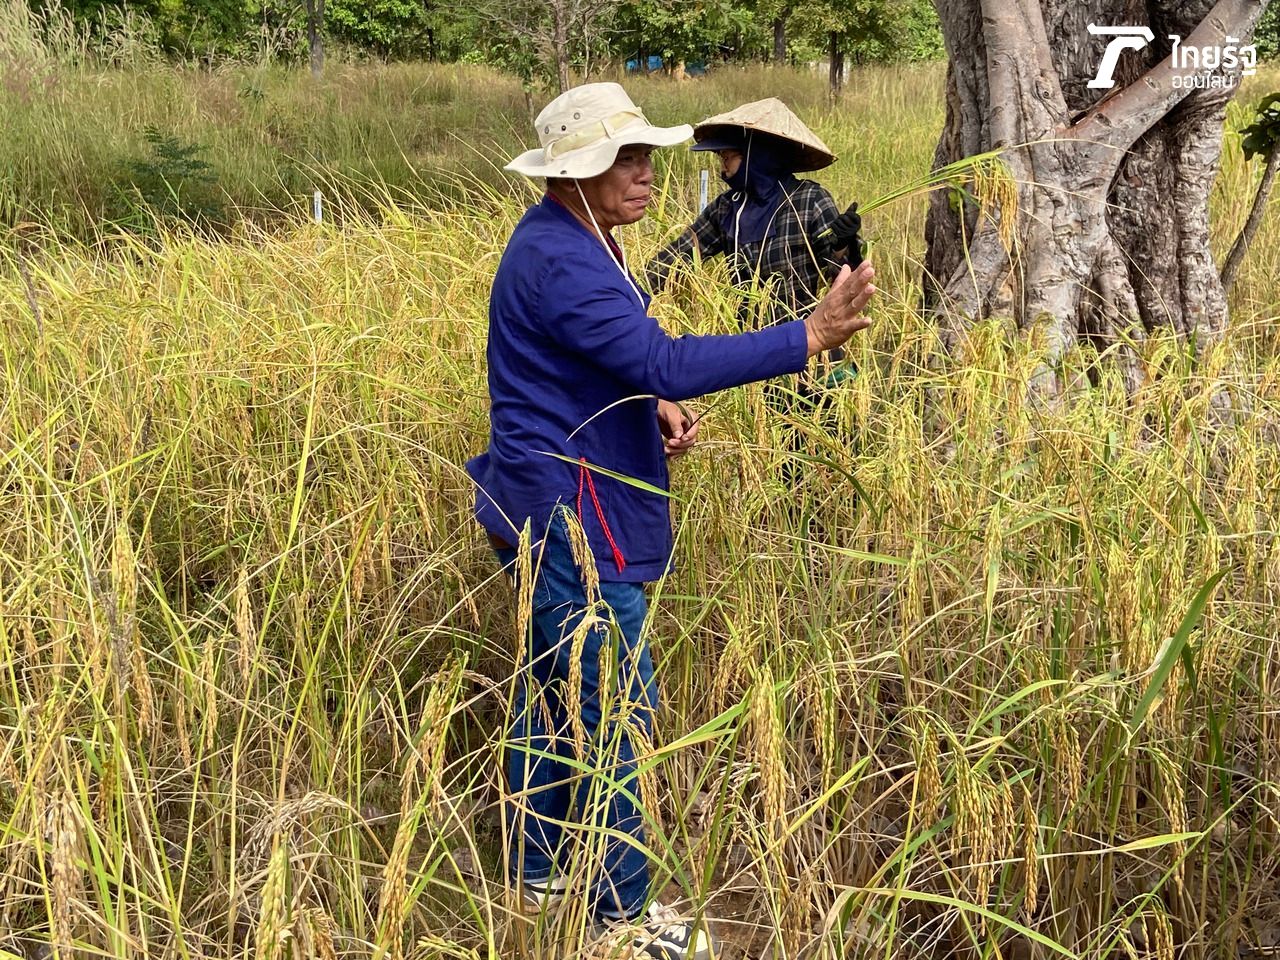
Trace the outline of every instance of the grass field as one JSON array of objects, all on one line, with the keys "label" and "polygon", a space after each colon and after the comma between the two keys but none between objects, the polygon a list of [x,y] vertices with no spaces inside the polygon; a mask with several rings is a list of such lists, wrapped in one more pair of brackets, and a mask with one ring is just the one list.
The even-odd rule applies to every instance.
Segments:
[{"label": "grass field", "polygon": [[[182,69],[139,62],[109,70],[31,56],[50,79],[7,88],[1,145],[4,253],[0,580],[0,948],[33,958],[49,942],[65,957],[562,957],[603,954],[574,915],[532,922],[515,917],[503,880],[498,766],[515,644],[512,599],[469,517],[471,490],[459,465],[486,443],[485,302],[497,256],[532,193],[494,170],[524,138],[527,110],[518,85],[476,68],[338,65],[320,85],[275,68]],[[846,441],[770,412],[757,385],[729,392],[707,414],[703,444],[674,471],[678,571],[654,587],[652,633],[665,700],[643,785],[656,873],[671,897],[712,918],[734,957],[1219,957],[1280,942],[1279,414],[1280,220],[1274,205],[1234,293],[1232,333],[1195,367],[1167,340],[1147,344],[1148,383],[1130,399],[1114,375],[1058,410],[1025,402],[1036,352],[993,323],[976,331],[968,355],[942,359],[933,330],[915,315],[925,198],[914,193],[866,216],[884,293],[854,353],[863,373],[834,399]],[[818,75],[744,70],[693,82],[637,81],[630,90],[657,122],[693,119],[772,91],[785,96],[842,157],[825,179],[840,202],[876,199],[926,174],[941,116],[939,67],[863,70],[833,106]],[[142,235],[95,229],[109,205],[104,174],[143,150],[146,124],[205,145],[227,208],[258,207],[214,239],[160,223]],[[623,233],[637,263],[692,215],[699,160],[674,150],[662,156],[663,195],[648,221]],[[714,269],[657,304],[671,330],[732,330],[735,296]],[[1215,250],[1221,255],[1245,215],[1253,175],[1230,136],[1215,201]],[[784,429],[809,437],[803,482],[783,487]],[[1204,411],[1224,387],[1241,401],[1235,423],[1209,431]],[[314,184],[325,188],[331,221],[305,222]],[[1248,103],[1277,81],[1271,70],[1244,93]]]}]

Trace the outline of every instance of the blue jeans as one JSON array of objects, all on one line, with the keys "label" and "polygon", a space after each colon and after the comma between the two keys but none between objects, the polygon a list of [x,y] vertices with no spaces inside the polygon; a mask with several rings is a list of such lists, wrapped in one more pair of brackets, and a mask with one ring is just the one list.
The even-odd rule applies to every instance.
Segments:
[{"label": "blue jeans", "polygon": [[[640,635],[648,604],[641,584],[600,582],[600,596],[610,611],[598,611],[604,622],[587,633],[580,657],[581,693],[571,688],[574,633],[589,606],[584,586],[573,559],[563,515],[558,511],[553,515],[541,548],[534,544],[532,563],[535,578],[531,620],[520,665],[506,764],[510,794],[511,860],[518,880],[537,881],[560,875],[568,868],[569,846],[580,823],[594,829],[595,850],[603,849],[592,883],[593,906],[597,915],[614,918],[635,916],[645,907],[649,893],[648,858],[644,851],[643,817],[635,801],[640,796],[630,724],[639,725],[651,739],[657,691],[650,651]],[[516,550],[497,549],[498,559],[514,582]],[[606,659],[606,674],[601,675],[601,651],[612,647],[615,655]],[[633,837],[633,844],[611,835],[600,840],[600,829]],[[575,734],[574,713],[581,724]]]}]

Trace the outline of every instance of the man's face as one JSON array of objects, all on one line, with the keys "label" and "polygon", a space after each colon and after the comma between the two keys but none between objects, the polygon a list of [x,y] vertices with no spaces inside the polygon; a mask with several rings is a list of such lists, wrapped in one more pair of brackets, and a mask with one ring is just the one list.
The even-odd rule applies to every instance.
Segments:
[{"label": "man's face", "polygon": [[607,231],[617,226],[633,223],[644,217],[651,195],[651,186],[654,174],[651,161],[652,147],[645,145],[621,147],[612,166],[602,174],[579,182],[583,194],[602,229]]},{"label": "man's face", "polygon": [[741,164],[743,157],[742,152],[736,149],[728,148],[717,152],[720,159],[722,168],[721,172],[723,177],[727,179],[733,176],[738,170]]}]

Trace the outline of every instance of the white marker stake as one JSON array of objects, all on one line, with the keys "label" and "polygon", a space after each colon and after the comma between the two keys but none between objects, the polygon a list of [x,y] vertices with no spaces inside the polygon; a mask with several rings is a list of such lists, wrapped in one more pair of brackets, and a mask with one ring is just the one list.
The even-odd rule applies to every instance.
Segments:
[{"label": "white marker stake", "polygon": [[321,190],[316,189],[313,195],[313,219],[318,224],[322,222],[323,218],[323,207]]},{"label": "white marker stake", "polygon": [[709,171],[705,170],[700,171],[699,186],[699,207],[700,211],[706,208],[708,204]]}]

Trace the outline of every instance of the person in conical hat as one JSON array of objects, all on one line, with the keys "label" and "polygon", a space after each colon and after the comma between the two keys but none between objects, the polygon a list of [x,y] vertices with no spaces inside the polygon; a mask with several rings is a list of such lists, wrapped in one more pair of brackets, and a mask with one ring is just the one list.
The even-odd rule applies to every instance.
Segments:
[{"label": "person in conical hat", "polygon": [[661,251],[647,267],[646,278],[652,290],[664,287],[676,262],[691,259],[695,249],[704,258],[722,255],[729,259],[734,282],[742,287],[772,283],[772,297],[762,318],[743,314],[744,324],[772,323],[804,315],[820,298],[844,262],[855,266],[863,260],[856,202],[841,214],[829,192],[817,181],[795,177],[797,173],[820,170],[835,162],[836,156],[780,99],[767,97],[705,120],[694,127],[695,151],[714,151],[720,156],[721,176],[728,188],[714,200],[679,237]]},{"label": "person in conical hat", "polygon": [[[646,281],[654,293],[665,286],[676,263],[692,260],[695,250],[703,258],[725,256],[734,282],[739,288],[769,292],[767,297],[744,298],[739,317],[744,327],[768,326],[806,315],[819,301],[843,265],[858,266],[864,259],[856,202],[841,213],[828,190],[815,180],[798,178],[795,174],[820,170],[835,162],[836,156],[779,98],[768,98],[740,106],[695,125],[693,150],[717,152],[727,189],[716,197],[683,233],[656,255],[646,268]],[[802,376],[794,394],[771,391],[771,399],[782,398],[781,406],[791,410],[790,395],[812,406],[825,396],[822,384],[833,384],[853,369],[848,365],[838,365],[844,354],[838,349],[828,352],[818,363],[818,382]]]},{"label": "person in conical hat", "polygon": [[[691,128],[653,126],[617,83],[590,83],[569,90],[549,103],[535,119],[539,145],[510,161],[508,169],[546,181],[546,194],[525,213],[506,244],[490,293],[487,351],[490,408],[488,449],[465,465],[476,489],[475,511],[499,562],[517,586],[517,622],[527,623],[516,676],[514,710],[506,742],[512,879],[529,908],[541,910],[568,895],[582,895],[599,921],[630,923],[634,956],[707,960],[715,949],[706,929],[653,902],[637,784],[635,729],[651,737],[658,688],[643,626],[648,605],[643,585],[668,573],[673,552],[667,459],[685,453],[697,439],[697,421],[679,402],[740,384],[797,372],[812,355],[842,343],[868,323],[860,314],[874,292],[871,267],[845,272],[809,316],[760,331],[732,335],[670,337],[648,313],[649,299],[630,273],[616,230],[643,218],[654,186],[651,150],[688,139]],[[567,878],[583,878],[582,863],[572,863],[574,819],[592,814],[583,842],[603,845],[585,889],[568,889]],[[615,650],[617,670],[602,669],[600,653]],[[583,762],[597,774],[581,776]]]}]

